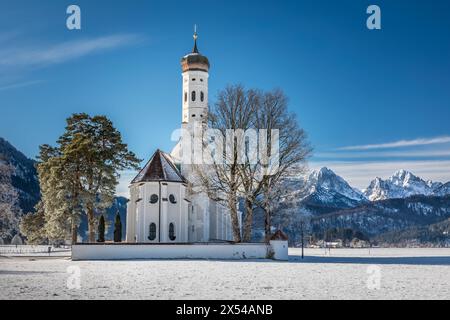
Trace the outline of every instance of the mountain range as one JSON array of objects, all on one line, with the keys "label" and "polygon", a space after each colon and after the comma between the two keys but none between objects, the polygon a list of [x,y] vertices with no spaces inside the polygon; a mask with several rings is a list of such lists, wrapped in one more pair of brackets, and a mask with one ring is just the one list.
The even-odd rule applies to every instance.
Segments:
[{"label": "mountain range", "polygon": [[368,188],[364,191],[364,195],[370,200],[373,201],[397,198],[404,198],[416,195],[445,195],[446,192],[443,183],[438,182],[426,181],[405,170],[398,171],[392,176],[386,180],[384,180],[377,178],[371,182]]},{"label": "mountain range", "polygon": [[[298,238],[298,222],[307,218],[311,221],[311,233],[320,238],[325,238],[328,231],[351,230],[364,234],[367,239],[377,239],[385,245],[396,239],[401,240],[403,244],[417,240],[412,236],[419,233],[410,230],[421,230],[422,241],[433,239],[442,242],[442,236],[427,237],[423,235],[427,229],[444,222],[450,218],[450,183],[445,183],[426,181],[405,170],[399,170],[386,180],[377,178],[372,181],[367,189],[360,191],[352,187],[341,177],[328,168],[323,168],[303,177],[293,175],[286,184],[286,194],[283,198],[278,209],[280,213],[275,222],[285,227],[294,243]],[[447,231],[448,221],[444,226],[444,235]],[[446,244],[450,244],[450,238],[446,235]]]}]

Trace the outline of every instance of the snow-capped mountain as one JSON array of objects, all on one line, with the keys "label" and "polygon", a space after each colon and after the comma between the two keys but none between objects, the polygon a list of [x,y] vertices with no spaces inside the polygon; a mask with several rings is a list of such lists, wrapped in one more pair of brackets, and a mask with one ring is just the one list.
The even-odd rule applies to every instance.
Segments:
[{"label": "snow-capped mountain", "polygon": [[[426,181],[405,170],[400,170],[387,180],[374,179],[368,189],[362,192],[352,187],[343,179],[327,168],[323,168],[304,177],[299,175],[290,177],[285,185],[285,189],[296,190],[296,192],[287,192],[290,196],[283,199],[278,209],[279,215],[275,219],[276,223],[284,226],[286,231],[294,242],[298,240],[297,222],[307,216],[311,217],[315,236],[320,238],[329,230],[348,230],[359,231],[371,239],[387,233],[411,232],[411,228],[425,228],[450,217],[450,182],[445,184]],[[428,242],[435,242],[434,238],[428,238]],[[400,241],[391,241],[395,243]]]},{"label": "snow-capped mountain", "polygon": [[445,183],[447,184],[441,184],[441,186],[435,189],[434,194],[437,196],[443,196],[450,195],[450,182]]},{"label": "snow-capped mountain", "polygon": [[327,168],[323,168],[312,172],[308,175],[293,174],[285,181],[283,189],[286,195],[282,197],[278,207],[281,216],[290,217],[305,214],[317,216],[343,209],[352,208],[368,202],[364,195],[358,190],[353,188],[341,177],[337,175],[331,170]]},{"label": "snow-capped mountain", "polygon": [[435,191],[442,187],[442,183],[435,183],[431,181],[426,181],[405,170],[398,171],[392,176],[386,180],[382,180],[381,178],[377,178],[371,182],[368,188],[364,191],[364,195],[371,201],[375,201],[398,198],[404,198],[416,195],[423,195],[427,196],[434,195]]},{"label": "snow-capped mountain", "polygon": [[35,162],[32,160],[27,158],[24,154],[19,151],[7,141],[0,137],[0,163],[7,166],[12,170],[10,178],[4,181],[9,181],[10,186],[18,195],[20,209],[25,213],[32,211],[35,205],[38,201],[40,197],[40,191],[35,166]]},{"label": "snow-capped mountain", "polygon": [[357,203],[367,201],[366,197],[358,190],[352,187],[341,177],[337,175],[331,170],[325,167],[319,170],[313,171],[309,176],[306,182],[306,192],[309,199],[313,198],[317,201],[327,203],[336,203],[336,201],[344,203],[350,207]]}]

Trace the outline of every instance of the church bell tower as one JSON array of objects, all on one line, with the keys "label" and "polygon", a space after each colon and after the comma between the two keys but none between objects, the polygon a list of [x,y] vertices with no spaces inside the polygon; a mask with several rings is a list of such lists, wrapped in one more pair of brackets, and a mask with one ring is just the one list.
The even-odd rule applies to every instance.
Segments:
[{"label": "church bell tower", "polygon": [[197,29],[195,26],[194,35],[194,46],[192,52],[185,56],[181,60],[183,84],[182,110],[182,122],[184,127],[195,122],[206,122],[208,111],[208,83],[210,63],[207,57],[200,54],[197,45],[197,41],[198,37],[197,33]]}]

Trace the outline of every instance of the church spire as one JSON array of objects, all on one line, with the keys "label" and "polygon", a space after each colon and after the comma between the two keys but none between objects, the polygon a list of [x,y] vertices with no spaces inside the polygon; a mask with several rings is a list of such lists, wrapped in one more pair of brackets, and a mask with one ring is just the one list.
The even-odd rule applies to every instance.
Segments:
[{"label": "church spire", "polygon": [[197,54],[199,53],[197,45],[198,34],[197,33],[197,26],[195,23],[194,28],[194,34],[193,36],[194,40],[194,44],[193,53]]}]

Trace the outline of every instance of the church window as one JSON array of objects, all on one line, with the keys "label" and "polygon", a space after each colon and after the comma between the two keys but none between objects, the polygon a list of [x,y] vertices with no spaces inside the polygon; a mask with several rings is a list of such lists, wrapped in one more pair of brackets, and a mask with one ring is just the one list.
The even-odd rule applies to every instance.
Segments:
[{"label": "church window", "polygon": [[200,79],[201,82],[203,82],[203,79]]},{"label": "church window", "polygon": [[201,91],[201,96],[200,94],[201,98],[202,103],[204,100],[204,93],[205,92]]},{"label": "church window", "polygon": [[192,97],[191,96],[193,103],[196,99],[196,92],[194,91],[193,90],[191,95]]},{"label": "church window", "polygon": [[191,116],[194,118],[197,116],[194,114]]},{"label": "church window", "polygon": [[149,227],[149,235],[148,239],[151,241],[154,241],[156,238],[156,225],[155,223],[151,223]]},{"label": "church window", "polygon": [[172,193],[169,197],[169,201],[173,204],[176,204],[177,202],[175,197]]},{"label": "church window", "polygon": [[196,78],[193,78],[192,81],[196,81]]},{"label": "church window", "polygon": [[170,223],[169,226],[169,238],[171,241],[175,241],[176,240],[175,231],[175,227],[173,223]]},{"label": "church window", "polygon": [[185,92],[184,97],[184,101],[187,102],[188,98],[188,96],[187,92]]},{"label": "church window", "polygon": [[153,204],[157,203],[159,199],[158,195],[154,194],[152,195],[151,195],[150,199],[150,203]]}]

